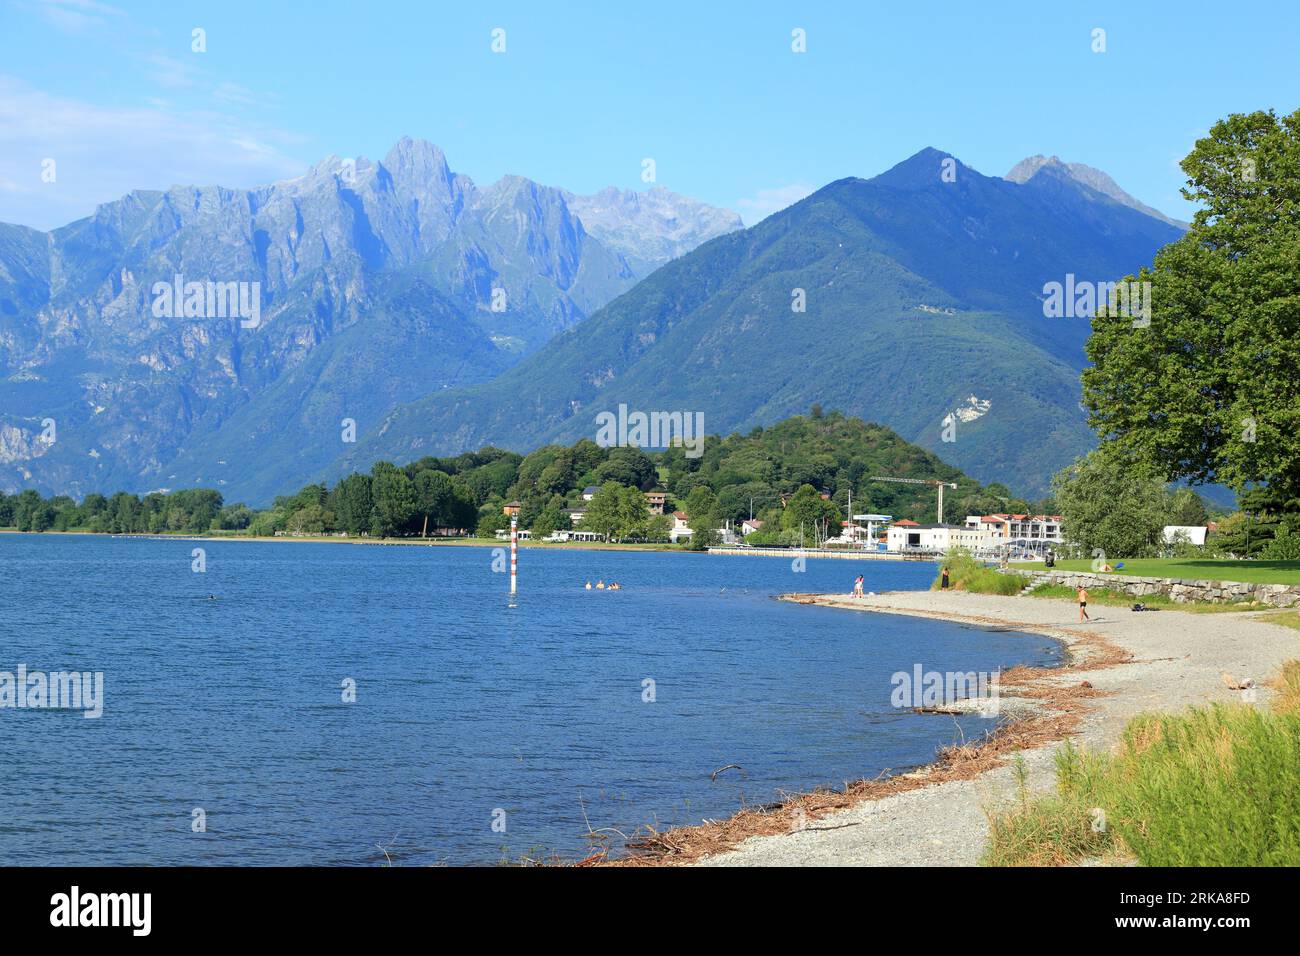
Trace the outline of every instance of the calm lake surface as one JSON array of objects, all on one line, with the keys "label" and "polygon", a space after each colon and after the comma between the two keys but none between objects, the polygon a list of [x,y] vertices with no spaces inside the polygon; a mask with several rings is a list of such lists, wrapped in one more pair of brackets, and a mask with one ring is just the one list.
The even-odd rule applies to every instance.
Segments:
[{"label": "calm lake surface", "polygon": [[[518,606],[508,607],[508,574],[493,572],[493,549],[0,535],[0,671],[103,671],[105,703],[99,720],[68,710],[0,708],[0,864],[383,864],[386,852],[395,864],[483,864],[554,852],[573,859],[588,854],[587,828],[695,823],[797,791],[921,765],[958,736],[953,720],[891,708],[891,675],[902,670],[989,671],[1019,663],[1057,664],[1061,648],[1046,638],[919,619],[783,604],[771,595],[791,591],[848,591],[857,573],[875,590],[927,588],[936,570],[927,563],[809,559],[805,573],[793,573],[790,559],[592,551],[521,551]],[[971,717],[960,720],[965,737],[978,736],[994,722]],[[582,584],[599,579],[621,581],[623,591],[584,591]],[[190,570],[195,547],[206,549],[206,573]],[[191,830],[196,807],[206,816],[206,833]],[[712,780],[709,773],[729,763],[744,767]],[[343,702],[346,680],[355,681],[356,702]]]}]

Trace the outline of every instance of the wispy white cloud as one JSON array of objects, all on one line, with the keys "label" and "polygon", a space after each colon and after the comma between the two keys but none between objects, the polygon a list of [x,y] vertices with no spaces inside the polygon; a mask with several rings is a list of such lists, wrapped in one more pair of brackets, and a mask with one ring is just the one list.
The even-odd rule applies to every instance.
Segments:
[{"label": "wispy white cloud", "polygon": [[155,83],[170,90],[178,90],[194,88],[200,85],[200,70],[192,63],[169,56],[158,54],[151,54],[144,57],[145,74]]},{"label": "wispy white cloud", "polygon": [[752,197],[740,198],[733,206],[741,216],[746,226],[751,226],[772,214],[785,208],[805,198],[813,192],[814,188],[804,183],[794,183],[767,189],[759,189]]},{"label": "wispy white cloud", "polygon": [[[299,137],[280,129],[236,119],[215,111],[184,109],[157,99],[142,107],[106,107],[33,89],[15,78],[0,74],[0,220],[48,229],[90,214],[97,204],[116,199],[135,189],[157,189],[179,184],[219,185],[246,187],[302,174],[306,166],[283,151],[303,143]],[[47,158],[55,161],[55,182],[44,182],[41,175]]]},{"label": "wispy white cloud", "polygon": [[105,26],[111,19],[127,17],[125,11],[96,0],[39,0],[38,10],[43,19],[54,27],[71,34],[81,34],[93,29]]},{"label": "wispy white cloud", "polygon": [[218,83],[212,88],[211,95],[220,102],[234,106],[254,106],[269,107],[278,106],[279,101],[277,97],[271,94],[260,93],[233,82],[224,81]]}]

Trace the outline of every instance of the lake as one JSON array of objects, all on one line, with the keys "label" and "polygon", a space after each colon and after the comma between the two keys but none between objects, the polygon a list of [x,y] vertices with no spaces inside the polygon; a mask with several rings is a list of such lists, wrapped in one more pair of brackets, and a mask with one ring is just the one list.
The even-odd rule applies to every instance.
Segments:
[{"label": "lake", "polygon": [[[295,865],[482,864],[555,853],[571,859],[588,855],[587,829],[692,824],[798,791],[927,764],[938,746],[991,729],[991,719],[920,716],[890,705],[891,675],[901,670],[990,671],[1020,663],[1059,664],[1062,649],[1044,637],[921,619],[786,604],[771,597],[787,591],[848,591],[860,572],[868,590],[926,589],[936,570],[930,563],[809,559],[800,574],[788,559],[643,552],[521,550],[518,606],[510,607],[507,575],[492,548],[372,546],[321,543],[166,540],[0,534],[0,670],[103,672],[103,716],[92,720],[73,710],[0,707],[0,862],[11,864]],[[623,583],[621,591],[583,590],[601,578]],[[192,549],[204,548],[206,571],[194,572]]]}]

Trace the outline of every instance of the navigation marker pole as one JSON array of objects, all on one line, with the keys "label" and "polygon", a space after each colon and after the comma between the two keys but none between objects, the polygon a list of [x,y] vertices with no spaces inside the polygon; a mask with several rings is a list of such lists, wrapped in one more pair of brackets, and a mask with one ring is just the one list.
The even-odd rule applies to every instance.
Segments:
[{"label": "navigation marker pole", "polygon": [[517,553],[518,532],[517,525],[519,512],[522,506],[519,501],[514,501],[504,505],[503,512],[510,517],[510,539],[511,543],[510,564],[510,592],[511,600],[510,607],[515,607],[514,598],[517,592]]},{"label": "navigation marker pole", "polygon": [[513,597],[517,591],[517,515],[511,514],[511,549],[510,572],[510,593]]}]

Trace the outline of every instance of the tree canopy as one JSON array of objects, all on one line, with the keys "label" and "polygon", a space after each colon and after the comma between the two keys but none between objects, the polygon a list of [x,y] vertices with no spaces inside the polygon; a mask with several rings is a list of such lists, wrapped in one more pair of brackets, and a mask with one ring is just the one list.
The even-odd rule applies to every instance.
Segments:
[{"label": "tree canopy", "polygon": [[1300,111],[1281,117],[1270,111],[1233,115],[1215,124],[1181,164],[1189,179],[1182,195],[1203,204],[1186,235],[1158,252],[1153,265],[1127,280],[1151,283],[1149,326],[1126,315],[1098,315],[1086,349],[1093,366],[1083,372],[1084,402],[1102,441],[1154,462],[1168,479],[1223,483],[1240,492],[1253,489],[1255,507],[1282,512],[1300,511],[1300,256]]}]

